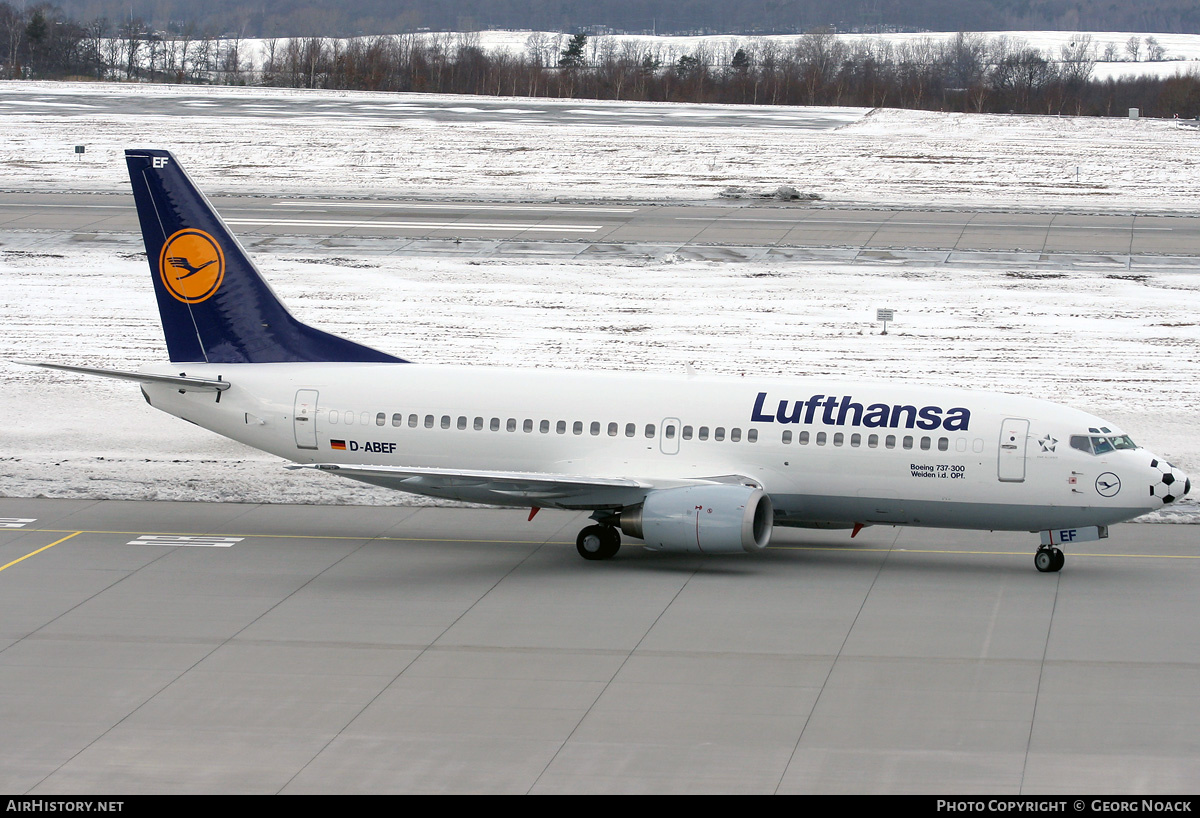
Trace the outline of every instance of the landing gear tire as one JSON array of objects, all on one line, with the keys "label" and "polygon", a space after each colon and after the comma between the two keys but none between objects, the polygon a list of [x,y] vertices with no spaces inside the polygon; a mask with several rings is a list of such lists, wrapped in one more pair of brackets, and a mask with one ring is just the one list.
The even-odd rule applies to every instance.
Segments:
[{"label": "landing gear tire", "polygon": [[1057,572],[1061,570],[1065,563],[1065,556],[1061,550],[1055,547],[1039,548],[1035,555],[1035,567],[1040,572]]},{"label": "landing gear tire", "polygon": [[604,560],[612,558],[618,551],[620,547],[620,535],[615,527],[602,525],[594,525],[584,528],[577,537],[577,551],[586,560]]}]

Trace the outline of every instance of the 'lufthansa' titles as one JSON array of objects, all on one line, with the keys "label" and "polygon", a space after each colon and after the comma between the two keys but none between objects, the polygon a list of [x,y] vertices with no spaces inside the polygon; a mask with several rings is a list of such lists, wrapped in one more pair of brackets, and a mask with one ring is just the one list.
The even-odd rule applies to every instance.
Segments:
[{"label": "'lufthansa' titles", "polygon": [[789,400],[769,401],[767,392],[758,392],[751,415],[751,422],[801,423],[874,428],[898,428],[930,430],[968,431],[971,411],[962,407],[943,408],[938,406],[923,406],[875,403],[866,405],[854,401],[852,396],[841,397],[814,395],[807,400]]}]

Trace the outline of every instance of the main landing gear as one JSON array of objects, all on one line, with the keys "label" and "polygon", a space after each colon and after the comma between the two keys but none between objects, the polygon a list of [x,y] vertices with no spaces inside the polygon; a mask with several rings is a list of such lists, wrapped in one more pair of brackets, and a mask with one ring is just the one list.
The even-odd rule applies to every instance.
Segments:
[{"label": "main landing gear", "polygon": [[606,560],[611,558],[618,552],[621,543],[619,531],[612,525],[592,525],[582,529],[577,538],[577,550],[582,557],[589,560]]},{"label": "main landing gear", "polygon": [[1065,557],[1063,553],[1059,548],[1051,546],[1041,546],[1036,552],[1034,561],[1036,569],[1040,572],[1057,572],[1061,570],[1065,563]]}]

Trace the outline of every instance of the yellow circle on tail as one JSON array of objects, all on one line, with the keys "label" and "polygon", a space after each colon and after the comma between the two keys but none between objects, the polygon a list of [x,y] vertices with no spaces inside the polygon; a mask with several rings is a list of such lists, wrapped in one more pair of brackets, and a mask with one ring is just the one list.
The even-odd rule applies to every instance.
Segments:
[{"label": "yellow circle on tail", "polygon": [[220,286],[225,272],[225,262],[222,250],[216,240],[206,232],[191,228],[178,231],[168,238],[160,252],[159,267],[160,277],[167,290],[178,300],[191,304],[202,302],[212,296]]}]

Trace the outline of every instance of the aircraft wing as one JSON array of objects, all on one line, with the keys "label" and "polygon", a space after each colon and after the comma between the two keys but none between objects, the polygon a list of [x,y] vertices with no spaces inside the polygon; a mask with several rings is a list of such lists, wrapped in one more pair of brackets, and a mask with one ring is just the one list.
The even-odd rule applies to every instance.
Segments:
[{"label": "aircraft wing", "polygon": [[[615,508],[638,504],[652,489],[668,487],[667,483],[660,481],[651,482],[629,478],[612,478],[550,473],[462,470],[426,467],[403,467],[320,463],[288,465],[287,469],[310,469],[328,472],[389,488],[425,495],[475,502],[503,505],[530,505],[574,509]],[[736,476],[671,480],[668,486],[703,485],[732,482],[752,482]]]},{"label": "aircraft wing", "polygon": [[206,392],[219,392],[227,389],[232,385],[228,381],[186,376],[169,376],[85,367],[17,360],[13,363],[89,375],[148,383],[163,383],[191,391]]}]

